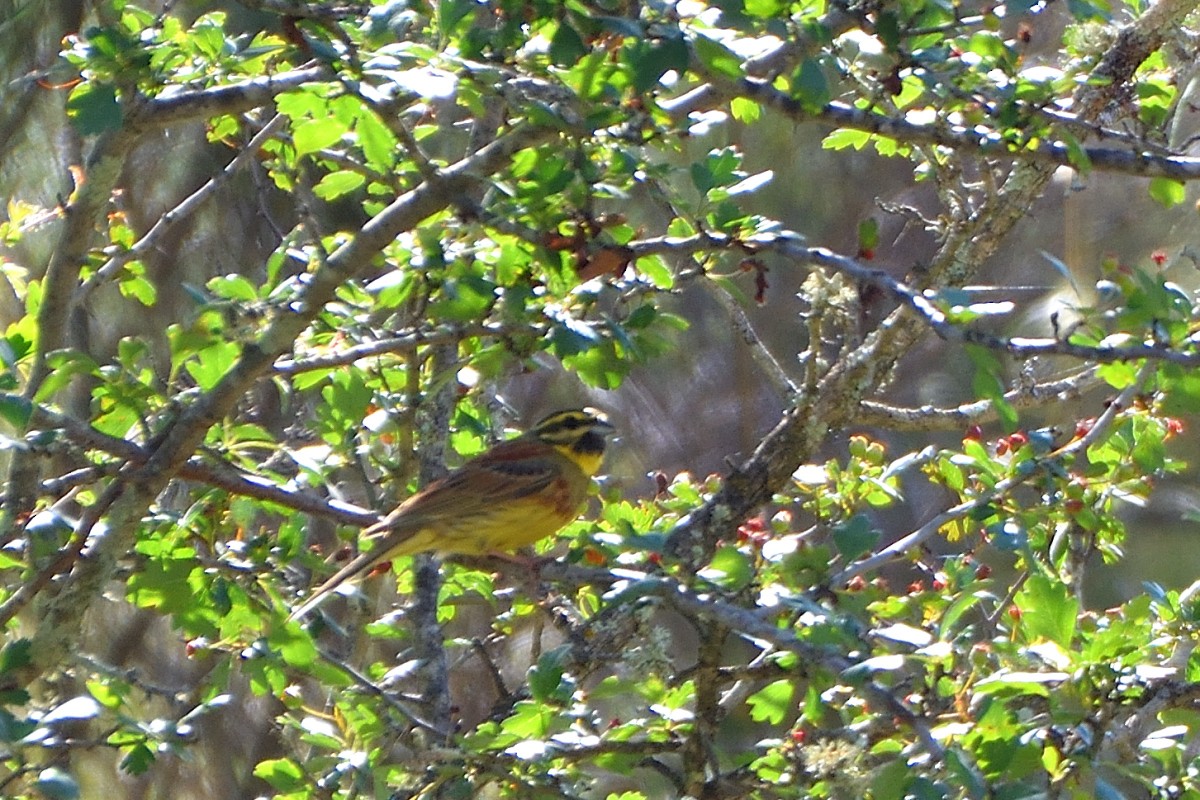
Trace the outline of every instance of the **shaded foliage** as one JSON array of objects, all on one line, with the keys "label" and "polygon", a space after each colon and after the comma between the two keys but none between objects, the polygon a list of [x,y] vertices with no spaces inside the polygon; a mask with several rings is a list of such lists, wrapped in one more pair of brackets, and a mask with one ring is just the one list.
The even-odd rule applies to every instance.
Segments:
[{"label": "shaded foliage", "polygon": [[[1185,154],[1193,4],[1166,0],[1150,9],[1084,2],[972,7],[922,0],[893,5],[739,0],[705,3],[548,2],[196,3],[161,9],[113,0],[88,7],[57,54],[9,67],[8,90],[52,109],[69,144],[50,155],[61,191],[12,190],[1,232],[7,299],[0,359],[5,452],[0,669],[0,790],[12,797],[84,797],[114,774],[173,797],[863,797],[1196,796],[1195,594],[1155,587],[1102,614],[1081,603],[1081,579],[1094,560],[1121,560],[1126,533],[1119,511],[1183,468],[1168,443],[1199,404],[1196,292],[1169,280],[1162,263],[1089,265],[1083,298],[1042,330],[1011,319],[1005,291],[983,303],[968,286],[1059,169],[1147,178],[1149,195],[1166,208],[1182,203],[1200,166]],[[687,349],[688,328],[706,323],[686,293],[705,295],[754,358],[758,387],[786,408],[777,425],[723,475],[657,474],[648,493],[629,478],[603,481],[588,514],[541,548],[556,558],[533,570],[492,558],[404,558],[311,620],[286,621],[289,610],[359,544],[359,533],[450,463],[489,447],[516,421],[505,394],[534,371],[616,407],[632,370],[713,357]],[[691,144],[716,127],[752,130],[781,121],[825,125],[824,148],[848,158],[863,149],[907,162],[938,208],[883,206],[933,234],[938,251],[904,277],[874,266],[879,221],[859,220],[853,256],[814,246],[754,204],[776,171],[751,169],[736,139],[698,153]],[[907,408],[885,393],[902,357],[933,337],[970,365],[971,404]],[[805,275],[787,352],[760,341],[747,311],[771,297],[780,266]],[[918,494],[938,496],[936,513],[900,534],[885,521]],[[1066,405],[1074,430],[1035,428],[1039,410]],[[886,432],[966,431],[898,449]],[[8,153],[23,153],[24,111],[0,135]],[[0,28],[36,28],[29,3]],[[1052,258],[1047,280],[1083,280]],[[877,432],[838,441],[832,434],[863,423]]]}]

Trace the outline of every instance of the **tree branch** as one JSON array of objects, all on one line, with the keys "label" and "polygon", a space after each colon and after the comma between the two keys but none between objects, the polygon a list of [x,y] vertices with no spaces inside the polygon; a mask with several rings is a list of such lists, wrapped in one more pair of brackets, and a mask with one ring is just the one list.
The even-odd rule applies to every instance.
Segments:
[{"label": "tree branch", "polygon": [[[876,400],[863,400],[856,420],[860,425],[885,428],[898,431],[926,431],[962,429],[970,425],[993,421],[997,418],[996,404],[989,400],[982,400],[949,408],[940,408],[928,405],[915,408],[898,407]],[[1067,378],[1019,387],[1003,394],[1005,402],[1017,409],[1041,408],[1047,405],[1079,398],[1087,391],[1105,385],[1097,376],[1095,367],[1088,367]]]},{"label": "tree branch", "polygon": [[[966,517],[1039,474],[1041,469],[1026,470],[996,483],[994,487],[935,516],[916,530],[870,556],[848,566],[830,578],[830,586],[842,586],[854,576],[878,569],[885,564],[901,558],[908,552],[925,542],[950,523]],[[1060,461],[1067,456],[1083,452],[1107,433],[1119,414],[1129,408],[1152,371],[1152,365],[1146,364],[1142,369],[1137,379],[1127,387],[1108,405],[1087,434],[1048,454],[1034,460],[1037,467]]]},{"label": "tree branch", "polygon": [[226,415],[260,376],[266,373],[281,355],[289,351],[305,329],[344,282],[365,271],[396,236],[453,203],[454,198],[507,163],[515,153],[553,135],[551,130],[528,127],[515,131],[441,171],[437,181],[423,183],[397,199],[363,226],[359,233],[332,253],[312,274],[300,297],[279,313],[256,341],[246,344],[237,362],[216,386],[196,398],[167,429],[148,460],[121,480],[122,489],[109,514],[109,535],[98,543],[92,558],[77,564],[69,580],[38,609],[44,623],[35,631],[31,649],[34,671],[50,669],[61,660],[81,623],[83,615],[115,570],[118,558],[129,550],[150,504],[193,455],[208,429]]},{"label": "tree branch", "polygon": [[[916,343],[929,319],[936,319],[940,312],[923,317],[912,310],[929,303],[913,295],[908,304],[889,315],[855,350],[844,357],[827,372],[814,391],[806,391],[767,435],[749,458],[730,471],[721,487],[699,508],[684,517],[668,535],[665,553],[695,568],[709,559],[718,541],[731,535],[738,524],[769,500],[773,493],[784,485],[798,466],[812,458],[831,430],[845,426],[866,396],[877,389],[901,356]],[[1024,216],[1055,171],[1053,164],[1018,163],[997,191],[989,194],[980,206],[950,229],[924,277],[927,286],[963,286],[999,247],[1001,241]],[[1195,0],[1162,0],[1152,11],[1130,24],[1139,32],[1121,36],[1114,48],[1122,52],[1108,54],[1077,96],[1088,99],[1086,111],[1078,114],[1086,122],[1099,113],[1104,98],[1115,99],[1125,87],[1119,77],[1128,74],[1109,65],[1139,60],[1161,44],[1166,31],[1179,25],[1196,4]],[[1026,349],[1024,355],[1055,352],[1055,347],[1037,346]],[[1127,352],[1122,357],[1144,357],[1137,352]]]},{"label": "tree branch", "polygon": [[95,288],[113,278],[127,263],[142,257],[156,248],[161,240],[179,223],[194,213],[207,201],[215,197],[218,191],[229,182],[236,173],[256,158],[262,145],[282,127],[286,117],[276,114],[230,162],[224,169],[176,206],[163,214],[141,238],[126,250],[112,257],[85,281],[75,289],[71,302],[78,307]]}]

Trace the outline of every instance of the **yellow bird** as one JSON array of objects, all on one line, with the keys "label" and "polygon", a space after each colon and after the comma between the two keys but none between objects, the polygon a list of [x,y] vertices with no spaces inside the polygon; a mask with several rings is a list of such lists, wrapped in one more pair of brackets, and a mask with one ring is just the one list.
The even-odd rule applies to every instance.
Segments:
[{"label": "yellow bird", "polygon": [[289,615],[289,620],[300,618],[317,606],[333,589],[384,561],[424,551],[471,555],[508,552],[529,545],[555,532],[574,519],[586,496],[591,477],[599,470],[608,439],[615,430],[603,412],[590,408],[559,411],[544,418],[526,433],[490,448],[403,502],[384,519],[367,529],[364,535],[376,540],[371,549],[358,555],[315,590],[311,597]]}]

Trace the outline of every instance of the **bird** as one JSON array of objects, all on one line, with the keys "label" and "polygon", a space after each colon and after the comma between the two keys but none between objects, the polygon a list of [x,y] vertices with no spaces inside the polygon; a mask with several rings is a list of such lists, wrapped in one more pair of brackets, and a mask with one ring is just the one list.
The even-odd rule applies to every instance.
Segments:
[{"label": "bird", "polygon": [[426,551],[464,555],[503,554],[531,544],[554,533],[574,519],[603,460],[608,438],[616,431],[604,412],[590,408],[564,410],[549,414],[523,434],[493,446],[401,503],[382,520],[368,528],[363,535],[375,544],[351,560],[317,588],[307,600],[289,614],[288,621],[303,618],[341,584],[390,559]]}]

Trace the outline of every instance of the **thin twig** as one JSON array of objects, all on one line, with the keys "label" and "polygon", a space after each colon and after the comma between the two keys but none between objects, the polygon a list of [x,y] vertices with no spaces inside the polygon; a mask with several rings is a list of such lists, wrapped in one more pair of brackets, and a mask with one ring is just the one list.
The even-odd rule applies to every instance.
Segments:
[{"label": "thin twig", "polygon": [[181,222],[191,216],[216,195],[242,169],[253,162],[262,146],[285,124],[286,117],[277,113],[229,163],[224,169],[173,208],[162,215],[140,239],[127,249],[113,256],[75,290],[72,303],[76,305],[81,303],[99,286],[114,278],[126,264],[147,255]]},{"label": "thin twig", "polygon": [[[926,405],[914,408],[894,406],[880,401],[863,400],[857,422],[864,426],[880,427],[898,431],[925,431],[961,429],[973,424],[978,424],[994,420],[998,415],[995,402],[986,399],[949,408]],[[1104,385],[1095,367],[1087,367],[1066,378],[1016,388],[1003,394],[1004,401],[1017,410],[1037,408],[1081,397],[1085,392]]]}]

